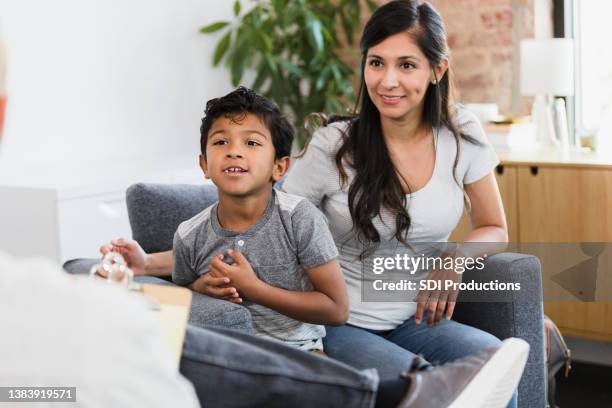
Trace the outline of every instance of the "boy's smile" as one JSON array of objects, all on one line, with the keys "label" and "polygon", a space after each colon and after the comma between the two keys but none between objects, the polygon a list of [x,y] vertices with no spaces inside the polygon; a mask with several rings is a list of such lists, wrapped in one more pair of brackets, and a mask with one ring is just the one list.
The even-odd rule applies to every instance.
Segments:
[{"label": "boy's smile", "polygon": [[223,171],[229,175],[236,176],[240,176],[248,171],[248,170],[238,166],[231,166],[233,167],[229,167]]},{"label": "boy's smile", "polygon": [[245,114],[230,118],[224,116],[217,119],[210,128],[206,145],[206,156],[200,156],[200,164],[206,176],[212,180],[221,193],[236,196],[246,196],[255,194],[272,189],[272,182],[280,179],[286,170],[283,159],[275,160],[275,150],[271,134],[259,117],[253,114]]}]

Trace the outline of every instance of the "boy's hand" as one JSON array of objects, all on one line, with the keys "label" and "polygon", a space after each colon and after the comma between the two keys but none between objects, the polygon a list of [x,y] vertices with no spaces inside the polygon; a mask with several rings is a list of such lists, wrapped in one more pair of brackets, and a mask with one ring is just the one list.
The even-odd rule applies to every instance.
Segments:
[{"label": "boy's hand", "polygon": [[123,256],[129,268],[133,271],[134,275],[146,275],[146,269],[148,258],[148,256],[137,241],[120,238],[110,242],[110,245],[102,245],[99,250],[103,256],[109,252],[116,252]]},{"label": "boy's hand", "polygon": [[195,291],[212,297],[229,301],[238,304],[243,303],[235,287],[229,285],[231,280],[227,277],[226,277],[214,272],[212,270],[202,275],[188,287]]},{"label": "boy's hand", "polygon": [[235,263],[231,265],[223,262],[223,255],[221,254],[213,258],[210,265],[210,272],[215,276],[221,276],[229,278],[233,286],[242,294],[250,297],[250,293],[255,290],[263,283],[255,273],[250,264],[243,254],[238,251],[229,250],[228,254],[234,259]]}]

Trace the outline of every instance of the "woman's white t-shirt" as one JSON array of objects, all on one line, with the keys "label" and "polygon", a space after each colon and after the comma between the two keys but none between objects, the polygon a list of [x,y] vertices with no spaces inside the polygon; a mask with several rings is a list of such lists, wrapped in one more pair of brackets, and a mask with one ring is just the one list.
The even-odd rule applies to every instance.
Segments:
[{"label": "woman's white t-shirt", "polygon": [[[394,238],[395,224],[392,214],[384,210],[373,221],[381,238],[381,243],[374,253],[363,262],[358,259],[364,247],[356,238],[348,206],[348,188],[354,177],[354,171],[345,165],[349,183],[342,189],[340,174],[335,163],[335,155],[342,142],[342,134],[348,127],[347,122],[336,122],[314,132],[305,155],[295,161],[283,185],[283,189],[290,193],[306,197],[321,209],[329,221],[329,226],[340,254],[339,259],[347,285],[350,304],[349,323],[361,327],[376,330],[390,330],[398,326],[416,313],[416,302],[380,302],[362,301],[362,283],[364,262],[380,256],[392,256],[409,250]],[[457,184],[452,174],[456,151],[456,141],[450,130],[445,127],[433,131],[436,142],[436,158],[432,177],[423,188],[407,196],[407,210],[411,218],[411,225],[406,238],[407,242],[414,243],[445,242],[460,220],[464,205],[463,191]],[[460,144],[460,153],[456,171],[457,180],[464,185],[475,182],[489,174],[500,161],[476,117],[469,111],[459,107],[456,120],[461,132],[470,135],[482,144],[476,145],[461,139]]]}]

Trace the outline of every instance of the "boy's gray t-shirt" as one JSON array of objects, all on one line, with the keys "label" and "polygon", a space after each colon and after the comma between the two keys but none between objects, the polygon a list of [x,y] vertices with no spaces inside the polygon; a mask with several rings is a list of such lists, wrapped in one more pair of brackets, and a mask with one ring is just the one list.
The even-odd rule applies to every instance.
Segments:
[{"label": "boy's gray t-shirt", "polygon": [[[216,203],[180,225],[174,237],[173,251],[174,265],[172,278],[175,283],[185,286],[196,280],[199,276],[208,272],[209,265],[213,257],[221,253],[226,254],[229,249],[240,251],[247,259],[260,279],[273,286],[293,291],[312,291],[313,287],[304,270],[321,265],[337,258],[338,253],[324,216],[308,199],[282,192],[274,191],[261,220],[247,231],[240,233],[224,230],[218,221]],[[324,326],[300,322],[261,305],[248,302],[244,303],[251,313],[254,328],[257,334],[279,340],[301,348],[319,348],[321,338],[325,336]],[[314,343],[317,347],[310,347]]]}]

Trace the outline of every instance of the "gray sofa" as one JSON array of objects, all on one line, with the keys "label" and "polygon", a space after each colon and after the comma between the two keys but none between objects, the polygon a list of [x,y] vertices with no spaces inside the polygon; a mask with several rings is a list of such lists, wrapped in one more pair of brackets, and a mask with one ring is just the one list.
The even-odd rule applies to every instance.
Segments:
[{"label": "gray sofa", "polygon": [[[539,259],[535,257],[513,253],[503,253],[488,257],[483,272],[472,275],[472,279],[509,281],[521,283],[521,298],[495,302],[461,302],[461,293],[453,319],[490,332],[499,338],[518,337],[527,341],[531,347],[526,367],[519,386],[519,407],[542,407],[546,406],[542,295]],[[133,236],[147,253],[171,250],[174,233],[180,222],[190,218],[214,202],[217,197],[216,187],[208,185],[182,185],[136,184],[127,189],[127,201],[128,213]],[[214,326],[237,329],[248,332],[252,331],[250,314],[244,307],[203,295],[194,293],[190,315],[190,324],[198,326]],[[99,261],[95,259],[76,259],[64,263],[64,269],[70,273],[87,273],[92,265]],[[167,280],[146,276],[135,279],[140,282],[173,285]]]}]

